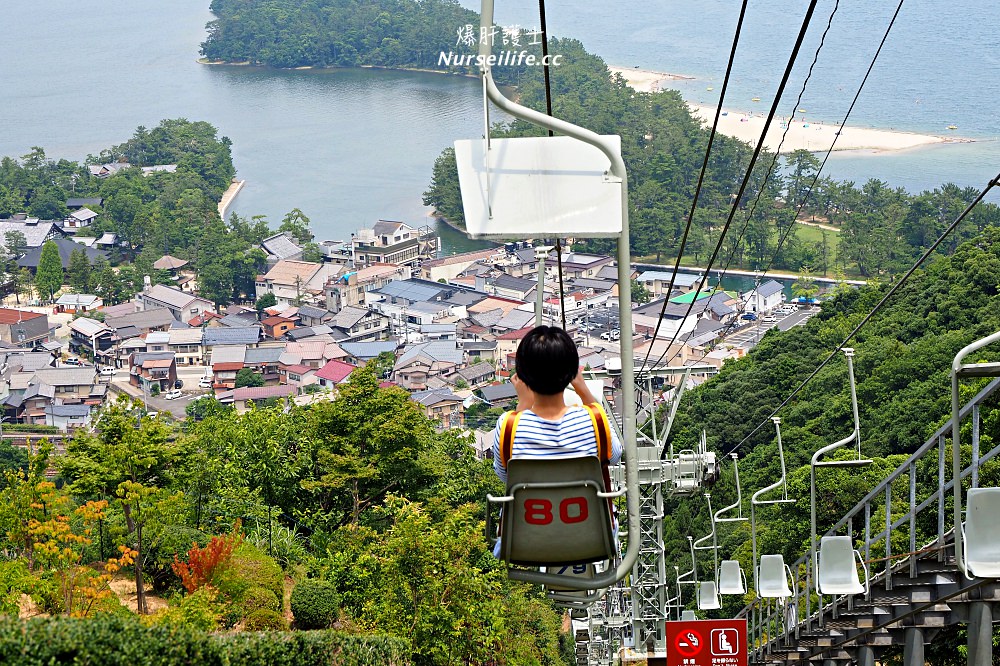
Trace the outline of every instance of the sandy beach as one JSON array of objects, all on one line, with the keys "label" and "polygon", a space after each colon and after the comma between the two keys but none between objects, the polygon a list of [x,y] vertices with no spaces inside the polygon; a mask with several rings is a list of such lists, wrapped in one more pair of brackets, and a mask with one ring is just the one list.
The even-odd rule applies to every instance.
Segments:
[{"label": "sandy beach", "polygon": [[[951,142],[970,142],[971,139],[930,135],[888,130],[846,126],[841,130],[834,151],[865,150],[877,153],[910,149],[933,144]],[[838,124],[813,119],[807,111],[793,117],[780,152],[785,153],[800,149],[826,152],[836,135]],[[718,127],[720,133],[755,145],[764,127],[769,100],[763,100],[759,103],[747,102],[746,109],[724,109]],[[642,92],[655,92],[672,80],[692,78],[681,75],[638,69],[608,67],[612,73],[619,73],[631,87]],[[790,119],[780,115],[772,124],[765,138],[765,146],[772,151],[777,149]],[[716,107],[689,103],[692,113],[710,127],[713,121]]]}]

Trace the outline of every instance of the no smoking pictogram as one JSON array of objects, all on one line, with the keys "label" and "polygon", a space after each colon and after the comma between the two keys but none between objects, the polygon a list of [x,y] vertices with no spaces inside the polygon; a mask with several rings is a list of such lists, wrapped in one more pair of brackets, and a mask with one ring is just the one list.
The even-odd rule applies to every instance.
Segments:
[{"label": "no smoking pictogram", "polygon": [[675,647],[680,654],[685,657],[693,657],[697,655],[701,652],[703,642],[702,637],[699,632],[692,630],[687,630],[678,634],[675,640]]}]

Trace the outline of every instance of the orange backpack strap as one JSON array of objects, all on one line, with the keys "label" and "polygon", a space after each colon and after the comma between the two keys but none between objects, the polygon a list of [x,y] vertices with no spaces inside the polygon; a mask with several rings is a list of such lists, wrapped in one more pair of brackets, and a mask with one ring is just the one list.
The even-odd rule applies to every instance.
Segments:
[{"label": "orange backpack strap", "polygon": [[515,432],[522,413],[510,411],[505,413],[500,428],[499,445],[500,461],[503,468],[506,469],[507,463],[511,458]]},{"label": "orange backpack strap", "polygon": [[612,455],[612,442],[610,425],[606,414],[601,406],[596,403],[585,406],[590,416],[592,424],[594,429],[598,452],[598,456],[601,461],[605,465],[610,462]]}]

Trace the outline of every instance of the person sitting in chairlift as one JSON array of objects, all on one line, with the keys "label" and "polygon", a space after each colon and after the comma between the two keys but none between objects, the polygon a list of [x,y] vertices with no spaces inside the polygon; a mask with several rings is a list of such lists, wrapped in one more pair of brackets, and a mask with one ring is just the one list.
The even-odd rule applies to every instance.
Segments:
[{"label": "person sitting in chairlift", "polygon": [[[500,416],[494,431],[493,444],[494,470],[502,481],[507,482],[506,462],[511,458],[571,458],[589,456],[601,457],[598,444],[599,430],[610,434],[610,454],[606,456],[606,465],[617,465],[622,459],[623,447],[598,400],[589,389],[583,378],[575,343],[565,331],[557,327],[537,326],[521,340],[516,353],[516,373],[512,378],[518,397],[517,409]],[[582,400],[583,406],[565,404],[564,392],[569,385]],[[513,422],[506,451],[501,445],[506,424]],[[494,553],[499,553],[499,540]]]}]

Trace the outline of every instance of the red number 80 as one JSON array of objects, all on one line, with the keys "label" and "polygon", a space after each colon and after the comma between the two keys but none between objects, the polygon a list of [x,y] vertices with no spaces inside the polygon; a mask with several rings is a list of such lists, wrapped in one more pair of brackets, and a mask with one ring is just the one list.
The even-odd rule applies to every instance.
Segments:
[{"label": "red number 80", "polygon": [[[565,524],[572,524],[586,521],[589,516],[589,511],[586,497],[570,497],[562,500],[559,505],[559,520]],[[553,519],[551,500],[534,498],[525,500],[524,505],[525,514],[524,519],[526,523],[534,525],[546,525],[551,523]],[[577,508],[576,515],[571,515],[570,510],[573,506]]]}]

